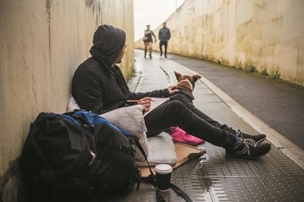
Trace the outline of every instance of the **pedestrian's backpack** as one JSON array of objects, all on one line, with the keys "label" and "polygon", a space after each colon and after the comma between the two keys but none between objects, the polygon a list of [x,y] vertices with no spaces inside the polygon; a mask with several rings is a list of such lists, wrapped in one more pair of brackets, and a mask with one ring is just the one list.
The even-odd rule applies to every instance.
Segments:
[{"label": "pedestrian's backpack", "polygon": [[69,114],[61,114],[41,112],[33,123],[31,123],[30,131],[26,139],[21,156],[21,168],[25,190],[26,198],[28,202],[79,202],[86,201],[88,197],[100,195],[121,195],[129,193],[135,184],[139,186],[140,176],[134,160],[134,149],[135,145],[133,136],[124,131],[120,130],[105,119],[98,115],[84,110],[79,110]]}]

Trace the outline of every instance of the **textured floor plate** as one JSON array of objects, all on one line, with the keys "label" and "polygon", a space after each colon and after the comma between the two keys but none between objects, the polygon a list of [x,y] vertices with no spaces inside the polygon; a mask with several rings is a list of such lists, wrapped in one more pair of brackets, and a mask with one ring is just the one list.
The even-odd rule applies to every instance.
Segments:
[{"label": "textured floor plate", "polygon": [[205,159],[201,160],[199,164],[201,171],[200,175],[202,183],[209,192],[213,202],[214,201],[287,201],[304,201],[304,171],[285,156],[278,151],[274,149],[263,158],[256,160],[241,159],[225,157],[225,153],[223,149],[219,148],[207,143],[205,147],[208,153],[205,155]]}]

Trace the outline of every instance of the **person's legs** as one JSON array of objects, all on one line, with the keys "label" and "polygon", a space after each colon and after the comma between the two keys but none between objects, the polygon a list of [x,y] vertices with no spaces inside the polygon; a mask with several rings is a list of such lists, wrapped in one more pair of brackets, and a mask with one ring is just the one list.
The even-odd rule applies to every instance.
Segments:
[{"label": "person's legs", "polygon": [[172,100],[156,108],[152,111],[145,117],[145,121],[147,129],[147,136],[149,137],[154,136],[167,129],[172,126],[178,126],[187,132],[195,136],[213,144],[221,147],[228,148],[232,148],[236,143],[236,138],[234,135],[227,133],[219,128],[215,127],[208,123],[204,120],[196,115],[181,102],[177,100]]},{"label": "person's legs", "polygon": [[159,42],[160,56],[162,56],[163,51],[162,50],[163,42],[161,41]]},{"label": "person's legs", "polygon": [[217,146],[225,148],[227,155],[239,157],[250,158],[257,158],[262,156],[268,153],[271,149],[271,145],[263,143],[258,143],[251,139],[239,138],[229,132],[213,126],[195,114],[189,109],[181,102],[177,100],[172,100],[156,108],[152,111],[145,118],[145,122],[147,129],[147,136],[149,137],[157,135],[161,132],[166,130],[170,127],[174,126],[178,126],[188,133],[193,135],[206,141]]},{"label": "person's legs", "polygon": [[147,50],[149,43],[150,42],[145,42],[144,45],[144,56],[146,59]]},{"label": "person's legs", "polygon": [[152,42],[149,42],[149,57],[152,58]]},{"label": "person's legs", "polygon": [[221,128],[223,125],[218,122],[214,120],[204,113],[195,107],[192,102],[183,95],[181,94],[175,94],[171,96],[170,95],[170,100],[177,100],[183,103],[189,109],[195,114],[206,121],[207,122],[215,127]]},{"label": "person's legs", "polygon": [[226,124],[222,124],[211,118],[207,115],[198,109],[194,106],[191,100],[187,99],[184,95],[180,94],[175,94],[170,97],[170,100],[177,100],[183,103],[189,109],[195,114],[207,122],[215,127],[219,128],[235,135],[239,137],[248,138],[252,139],[259,143],[264,141],[266,139],[266,135],[262,134],[254,135],[250,135],[240,131],[241,130],[236,130],[231,127],[227,126]]},{"label": "person's legs", "polygon": [[167,56],[167,51],[168,41],[165,41],[164,44],[165,49],[164,47],[164,54],[166,58]]}]

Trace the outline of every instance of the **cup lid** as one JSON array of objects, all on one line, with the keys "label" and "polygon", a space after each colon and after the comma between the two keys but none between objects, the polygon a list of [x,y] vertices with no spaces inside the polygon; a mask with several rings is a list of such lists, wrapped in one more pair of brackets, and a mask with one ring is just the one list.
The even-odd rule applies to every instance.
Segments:
[{"label": "cup lid", "polygon": [[172,172],[172,167],[170,165],[166,164],[158,164],[157,166],[156,164],[155,171],[158,173],[163,174],[167,174]]}]

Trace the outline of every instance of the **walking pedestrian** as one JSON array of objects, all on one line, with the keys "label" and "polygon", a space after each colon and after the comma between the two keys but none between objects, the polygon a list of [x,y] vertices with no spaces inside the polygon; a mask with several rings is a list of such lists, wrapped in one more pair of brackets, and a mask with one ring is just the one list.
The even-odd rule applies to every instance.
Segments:
[{"label": "walking pedestrian", "polygon": [[150,25],[147,25],[146,28],[147,28],[144,32],[144,38],[143,36],[144,46],[144,56],[146,59],[147,50],[149,53],[149,57],[151,60],[152,56],[152,46],[153,40],[152,36],[153,36],[155,40],[155,44],[157,41],[156,37],[153,31],[151,30],[150,29]]},{"label": "walking pedestrian", "polygon": [[158,35],[159,41],[160,56],[162,56],[163,53],[162,46],[164,46],[164,55],[167,59],[167,53],[168,41],[170,40],[171,36],[170,29],[166,27],[166,22],[163,22],[162,26],[163,26],[159,31]]}]

